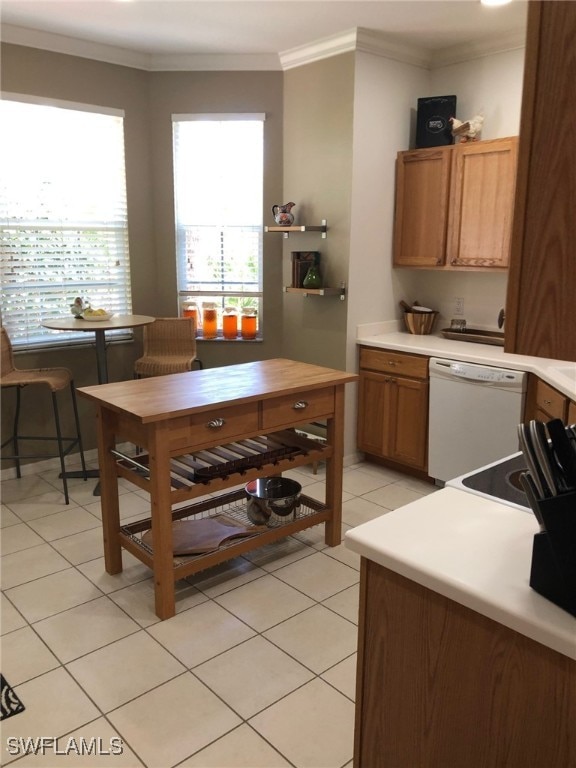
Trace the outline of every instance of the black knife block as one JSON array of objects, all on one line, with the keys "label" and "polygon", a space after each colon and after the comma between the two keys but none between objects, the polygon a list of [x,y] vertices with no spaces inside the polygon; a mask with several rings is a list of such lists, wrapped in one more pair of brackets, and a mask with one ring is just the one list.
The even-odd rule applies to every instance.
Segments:
[{"label": "black knife block", "polygon": [[530,585],[534,590],[571,614],[576,616],[576,491],[547,499],[541,500],[538,504],[546,530],[534,535],[530,581]]}]

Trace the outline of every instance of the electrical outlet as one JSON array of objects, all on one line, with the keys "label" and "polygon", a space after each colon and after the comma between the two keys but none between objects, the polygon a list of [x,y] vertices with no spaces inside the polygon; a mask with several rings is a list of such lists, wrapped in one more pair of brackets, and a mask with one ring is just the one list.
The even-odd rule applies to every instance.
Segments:
[{"label": "electrical outlet", "polygon": [[463,316],[464,314],[464,298],[462,297],[457,297],[456,299],[455,297],[455,302],[454,315],[459,316]]}]

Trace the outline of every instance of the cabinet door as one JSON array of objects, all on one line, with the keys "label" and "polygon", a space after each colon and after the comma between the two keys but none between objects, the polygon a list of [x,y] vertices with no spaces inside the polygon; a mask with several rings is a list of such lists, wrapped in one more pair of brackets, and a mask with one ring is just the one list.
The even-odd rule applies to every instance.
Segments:
[{"label": "cabinet door", "polygon": [[448,267],[507,268],[509,263],[511,232],[513,214],[518,140],[514,137],[476,143],[472,142],[458,145],[454,153],[450,199],[450,213],[448,225],[447,262]]},{"label": "cabinet door", "polygon": [[392,460],[424,470],[426,469],[428,404],[428,382],[400,377],[395,377],[390,380],[391,391],[389,415],[388,419],[389,441],[388,457]]},{"label": "cabinet door", "polygon": [[391,394],[390,377],[383,374],[360,371],[359,388],[357,435],[357,443],[359,449],[373,455],[383,457],[387,455],[387,434],[386,423],[390,409],[390,398]]},{"label": "cabinet door", "polygon": [[422,470],[426,470],[427,425],[428,405],[428,382],[402,377],[392,377],[382,374],[362,371],[360,374],[357,441],[359,449],[371,454]]},{"label": "cabinet door", "polygon": [[399,266],[427,267],[444,265],[446,248],[447,209],[450,183],[451,147],[400,152],[397,159],[396,200],[394,234],[394,265]]},{"label": "cabinet door", "polygon": [[573,401],[569,401],[568,406],[567,417],[567,421],[566,423],[571,425],[576,423],[576,402]]}]

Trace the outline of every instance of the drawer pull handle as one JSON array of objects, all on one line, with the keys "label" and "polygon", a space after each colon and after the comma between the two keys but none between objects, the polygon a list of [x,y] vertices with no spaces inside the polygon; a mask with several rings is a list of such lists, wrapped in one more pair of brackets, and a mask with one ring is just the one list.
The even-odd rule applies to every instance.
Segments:
[{"label": "drawer pull handle", "polygon": [[552,403],[552,401],[547,399],[544,399],[544,404],[547,405],[551,405]]},{"label": "drawer pull handle", "polygon": [[302,410],[308,407],[308,402],[301,400],[294,402],[293,409],[296,410]]},{"label": "drawer pull handle", "polygon": [[210,422],[207,423],[207,427],[211,429],[218,429],[222,427],[225,423],[224,419],[220,417],[208,421]]},{"label": "drawer pull handle", "polygon": [[396,361],[390,360],[388,362],[389,367],[390,366],[396,366],[398,363]]}]

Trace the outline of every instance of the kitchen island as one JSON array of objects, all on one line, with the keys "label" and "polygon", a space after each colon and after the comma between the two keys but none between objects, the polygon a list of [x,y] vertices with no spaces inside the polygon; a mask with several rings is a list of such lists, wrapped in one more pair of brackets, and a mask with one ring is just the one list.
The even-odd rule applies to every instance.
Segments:
[{"label": "kitchen island", "polygon": [[532,514],[449,487],[347,532],[346,545],[361,556],[361,578],[354,766],[376,768],[493,768],[568,768],[576,765],[576,619],[529,588],[532,541],[538,527]]},{"label": "kitchen island", "polygon": [[[95,403],[98,426],[98,447],[101,478],[105,566],[109,574],[121,573],[123,547],[154,571],[156,614],[163,620],[175,615],[175,581],[314,525],[325,523],[325,544],[336,547],[341,540],[344,386],[358,377],[354,374],[284,359],[264,361],[80,388],[78,393]],[[260,477],[280,475],[284,471],[321,460],[326,460],[326,496],[324,505],[303,496],[297,516],[273,527],[254,527],[246,512],[246,495],[241,485]],[[203,553],[174,557],[173,526],[180,521],[208,519],[236,529],[232,538]],[[120,525],[118,476],[150,493],[151,513],[148,520]],[[327,435],[325,445],[299,436],[294,428],[317,419],[326,419]],[[118,450],[127,441],[145,450],[135,458]],[[247,537],[236,538],[237,528],[247,529]],[[181,504],[196,499],[194,505]]]}]

